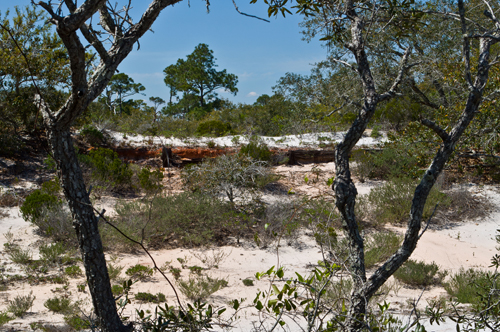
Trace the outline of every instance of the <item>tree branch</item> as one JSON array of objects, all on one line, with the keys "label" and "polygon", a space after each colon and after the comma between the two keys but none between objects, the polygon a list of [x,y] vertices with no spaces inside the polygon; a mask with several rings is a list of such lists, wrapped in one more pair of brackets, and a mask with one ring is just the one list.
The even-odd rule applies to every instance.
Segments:
[{"label": "tree branch", "polygon": [[420,120],[421,124],[422,124],[427,127],[434,131],[443,141],[444,142],[448,140],[449,138],[449,136],[447,132],[434,122],[428,119],[422,119]]},{"label": "tree branch", "polygon": [[470,61],[470,43],[469,38],[467,38],[468,33],[467,32],[467,28],[465,18],[465,10],[463,0],[458,0],[459,15],[461,24],[461,28],[463,37],[462,55],[465,68],[465,78],[470,90],[474,88],[472,81]]},{"label": "tree branch", "polygon": [[396,90],[401,82],[406,71],[409,67],[410,66],[406,66],[406,62],[407,63],[412,50],[412,46],[409,46],[405,51],[405,52],[401,60],[400,67],[398,73],[398,74],[391,87],[388,91],[380,95],[379,100],[381,101],[386,100],[393,97],[396,93]]},{"label": "tree branch", "polygon": [[[232,0],[234,6],[237,12],[242,15],[264,21],[270,23],[270,21],[266,19],[256,16],[244,13],[240,11],[235,1],[236,0]],[[208,6],[207,7],[208,9]]]}]

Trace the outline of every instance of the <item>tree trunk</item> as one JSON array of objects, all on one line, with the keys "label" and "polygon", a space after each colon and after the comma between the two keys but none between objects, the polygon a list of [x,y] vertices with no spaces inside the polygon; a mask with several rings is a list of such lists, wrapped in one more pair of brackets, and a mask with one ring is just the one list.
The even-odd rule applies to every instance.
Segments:
[{"label": "tree trunk", "polygon": [[54,158],[57,162],[62,186],[73,217],[73,225],[76,232],[84,266],[95,313],[104,331],[131,331],[132,325],[125,326],[117,313],[116,306],[112,292],[100,235],[98,228],[98,219],[94,213],[78,162],[70,132],[66,130],[59,130],[51,127],[48,131],[50,147]]}]

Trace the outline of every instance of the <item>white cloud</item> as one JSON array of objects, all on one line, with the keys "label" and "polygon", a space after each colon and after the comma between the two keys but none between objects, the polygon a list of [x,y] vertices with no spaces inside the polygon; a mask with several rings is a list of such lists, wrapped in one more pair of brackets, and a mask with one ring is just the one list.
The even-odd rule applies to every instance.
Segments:
[{"label": "white cloud", "polygon": [[248,97],[256,97],[258,94],[257,93],[252,91],[252,92],[249,93],[245,96]]}]

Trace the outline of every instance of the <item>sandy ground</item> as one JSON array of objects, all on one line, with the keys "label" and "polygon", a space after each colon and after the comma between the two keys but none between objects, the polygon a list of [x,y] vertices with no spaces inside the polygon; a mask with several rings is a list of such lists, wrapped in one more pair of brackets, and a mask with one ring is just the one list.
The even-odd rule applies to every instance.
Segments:
[{"label": "sandy ground", "polygon": [[[259,249],[252,242],[244,243],[239,246],[229,246],[205,250],[192,250],[182,249],[154,251],[152,254],[159,267],[170,261],[171,266],[181,268],[183,278],[189,277],[189,271],[182,268],[177,258],[187,260],[186,266],[204,265],[197,257],[204,255],[209,257],[224,256],[217,268],[213,268],[207,273],[213,277],[225,278],[228,282],[228,286],[213,294],[208,300],[218,306],[226,306],[231,299],[247,298],[245,303],[250,304],[259,290],[268,290],[269,280],[256,280],[255,273],[264,271],[273,266],[279,265],[285,267],[285,277],[294,277],[292,271],[307,275],[322,256],[313,239],[303,235],[293,247],[283,242],[279,248]],[[488,269],[491,257],[496,253],[495,231],[500,228],[500,209],[496,208],[486,218],[457,223],[436,229],[430,229],[424,234],[412,256],[413,259],[428,262],[435,262],[443,269],[453,272],[463,268],[475,268]],[[15,330],[29,330],[29,323],[38,322],[62,324],[62,315],[50,313],[43,305],[46,299],[63,294],[81,302],[81,307],[84,312],[90,313],[90,300],[88,292],[77,292],[77,285],[85,281],[82,277],[74,279],[70,278],[68,288],[64,289],[63,285],[53,284],[30,285],[25,283],[17,283],[0,293],[0,311],[5,310],[9,300],[18,295],[25,295],[33,291],[36,299],[30,312],[22,319],[16,319],[0,329],[11,327]],[[327,178],[332,176],[334,164],[295,166],[281,166],[276,168],[276,173],[284,175],[283,184],[299,194],[307,194],[312,196],[323,194],[331,195],[331,190],[324,184]],[[25,248],[29,248],[36,254],[40,239],[35,233],[35,228],[20,218],[19,209],[16,207],[6,210],[10,216],[0,219],[0,249],[6,241],[5,233],[13,232],[16,243]],[[391,303],[392,311],[403,315],[408,311],[408,299],[416,299],[422,294],[422,290],[405,287],[391,278],[387,283],[393,286],[386,301]],[[167,296],[167,304],[176,305],[173,291],[159,273],[155,273],[150,279],[132,285],[132,296],[138,292],[163,293]],[[127,268],[136,264],[152,266],[151,260],[144,254],[119,254],[113,263]],[[262,319],[253,310],[245,310],[240,313],[240,319],[235,325],[235,331],[250,331],[254,323]],[[483,195],[493,202],[496,207],[500,207],[500,195],[495,187],[470,186],[470,190],[479,195]],[[424,308],[428,300],[447,295],[444,289],[438,286],[424,291],[418,306]],[[20,269],[11,263],[3,250],[0,255],[0,263],[4,274],[20,273]],[[140,304],[135,302],[126,308],[125,314],[134,317],[136,309],[152,310],[153,306],[149,304]],[[367,193],[381,182],[368,181],[362,184],[357,182],[358,191],[360,195]],[[430,326],[427,331],[455,331],[454,325],[449,323],[438,327]],[[108,199],[100,203],[108,211],[112,211],[114,199]],[[254,280],[254,286],[244,286],[242,280],[246,278]],[[404,232],[404,228],[393,228],[396,232]],[[291,324],[290,329],[294,331],[300,330]],[[302,179],[306,176],[310,179],[307,184]],[[169,272],[168,277],[174,280]]]}]

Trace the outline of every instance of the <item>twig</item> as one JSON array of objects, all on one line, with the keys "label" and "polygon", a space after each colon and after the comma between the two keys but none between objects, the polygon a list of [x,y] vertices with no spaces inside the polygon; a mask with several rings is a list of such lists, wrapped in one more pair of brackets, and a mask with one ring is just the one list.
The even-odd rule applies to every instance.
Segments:
[{"label": "twig", "polygon": [[[112,227],[124,237],[128,240],[140,246],[146,253],[150,258],[153,263],[156,270],[160,272],[160,273],[169,284],[173,290],[180,308],[183,311],[185,311],[181,303],[180,298],[174,286],[167,276],[164,273],[157,265],[155,260],[150,253],[145,247],[142,242],[139,242],[129,237],[116,226],[112,224],[109,220],[94,207],[92,206],[93,210],[98,213],[99,217],[103,219],[105,223]],[[86,203],[81,203],[84,204]]]},{"label": "twig", "polygon": [[[240,11],[235,1],[236,0],[232,0],[234,6],[237,12],[242,15],[264,21],[270,23],[270,21],[266,19],[253,15],[247,14]],[[208,4],[207,7],[208,9]]]},{"label": "twig", "polygon": [[449,138],[449,136],[447,132],[434,122],[428,119],[421,119],[420,122],[425,126],[433,130],[443,141],[444,142],[448,140]]},{"label": "twig", "polygon": [[419,241],[420,239],[424,233],[427,229],[433,216],[434,216],[434,214],[439,204],[439,201],[435,206],[435,207],[431,215],[428,219],[425,227],[419,235],[418,238]]}]

